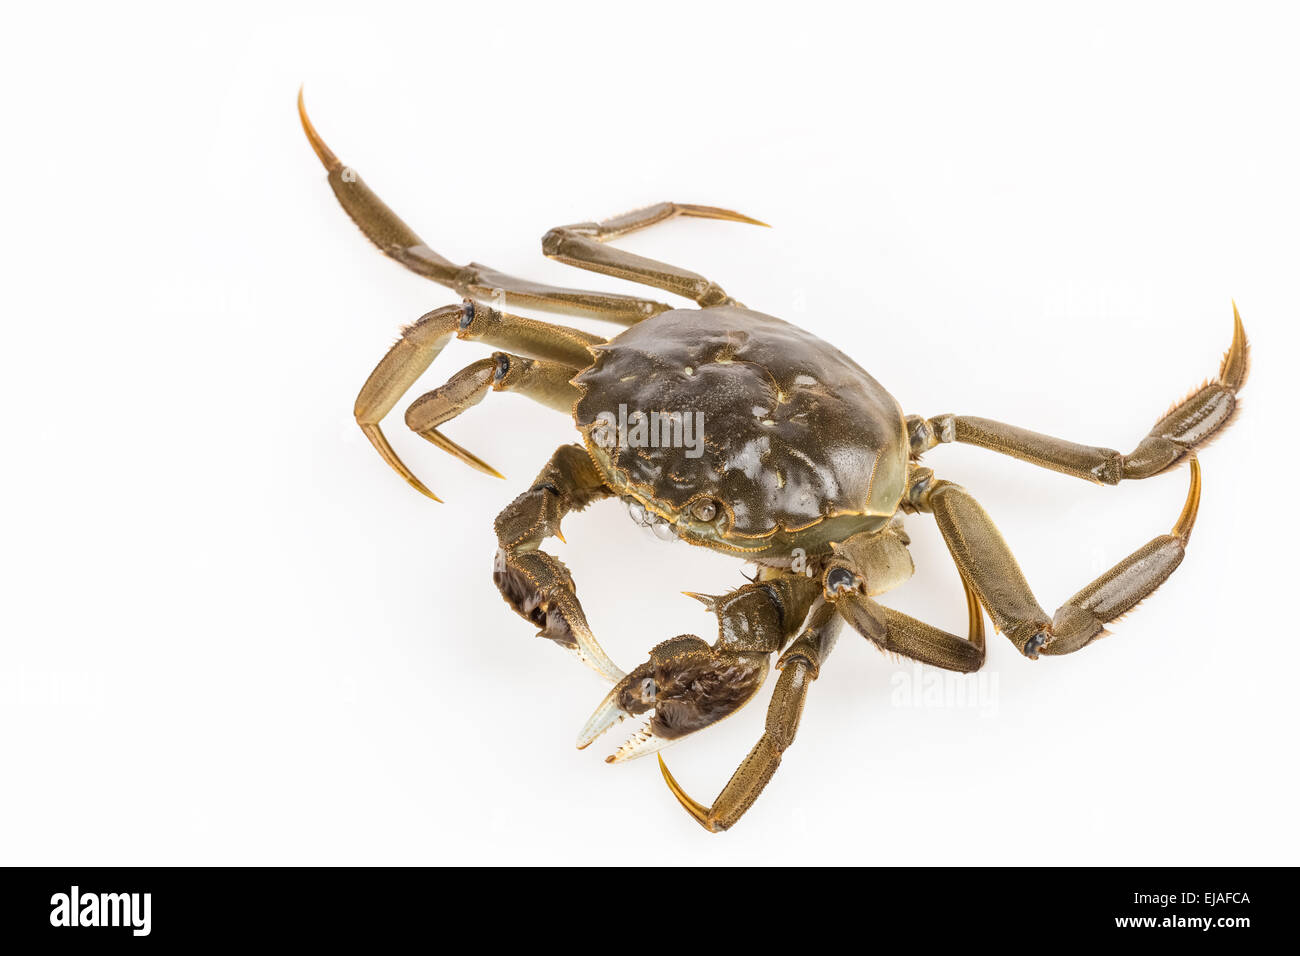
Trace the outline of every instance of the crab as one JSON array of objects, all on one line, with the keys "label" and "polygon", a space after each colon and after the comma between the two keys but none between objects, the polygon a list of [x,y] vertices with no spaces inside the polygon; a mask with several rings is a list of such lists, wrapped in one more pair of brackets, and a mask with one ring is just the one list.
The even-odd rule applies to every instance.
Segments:
[{"label": "crab", "polygon": [[[765,224],[725,208],[664,202],[608,219],[553,228],[541,239],[544,254],[560,262],[653,287],[694,301],[696,308],[676,308],[655,299],[551,286],[512,276],[478,263],[457,265],[431,249],[327,147],[308,117],[299,91],[301,124],[341,206],[379,250],[408,269],[455,291],[463,300],[432,310],[407,327],[364,384],[353,409],[361,429],[385,461],[418,492],[438,500],[401,460],[382,432],[380,423],[453,337],[499,348],[410,404],[404,420],[416,433],[478,471],[501,475],[439,429],[492,392],[515,392],[571,416],[583,443],[561,444],[532,484],[497,516],[493,580],[508,605],[549,640],[572,652],[613,686],[577,736],[580,749],[627,717],[644,721],[606,760],[616,764],[652,753],[731,716],[757,695],[774,660],[778,673],[761,737],[710,806],[690,798],[657,755],[666,785],[694,819],[711,832],[727,830],[752,806],[794,741],[806,698],[844,623],[880,649],[939,668],[972,673],[986,661],[984,614],[1026,659],[1075,653],[1107,633],[1105,628],[1157,589],[1182,562],[1200,501],[1201,475],[1196,453],[1232,421],[1249,368],[1249,345],[1234,302],[1232,341],[1216,376],[1173,405],[1131,452],[1079,444],[987,419],[956,414],[906,415],[889,392],[848,356],[800,327],[747,308],[700,274],[608,246],[607,241],[679,216]],[[926,451],[953,442],[970,444],[1094,483],[1113,485],[1189,466],[1189,490],[1171,531],[1153,538],[1048,614],[1039,603],[994,522],[969,491],[920,464]],[[624,501],[633,519],[657,535],[736,556],[758,568],[753,580],[721,596],[693,594],[718,618],[716,642],[684,634],[654,646],[645,662],[624,674],[593,635],[568,568],[541,547],[568,514],[611,497]],[[952,634],[876,601],[914,573],[902,516],[932,516],[960,575],[968,610],[967,634]],[[512,314],[507,306],[594,318],[626,327],[612,338]]]}]

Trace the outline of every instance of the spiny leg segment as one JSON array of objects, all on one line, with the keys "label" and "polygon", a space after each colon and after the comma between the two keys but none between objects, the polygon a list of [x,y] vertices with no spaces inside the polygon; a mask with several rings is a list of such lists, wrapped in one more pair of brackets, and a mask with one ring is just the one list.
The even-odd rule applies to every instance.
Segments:
[{"label": "spiny leg segment", "polygon": [[611,764],[642,757],[714,724],[739,710],[756,694],[767,674],[770,656],[781,649],[802,622],[820,590],[815,579],[769,568],[755,581],[722,595],[714,596],[685,592],[702,603],[718,618],[718,638],[712,645],[693,634],[678,635],[653,647],[646,661],[631,671],[607,694],[580,731],[577,744],[582,750],[609,729],[629,717],[645,717],[645,723],[625,740],[607,759]]}]

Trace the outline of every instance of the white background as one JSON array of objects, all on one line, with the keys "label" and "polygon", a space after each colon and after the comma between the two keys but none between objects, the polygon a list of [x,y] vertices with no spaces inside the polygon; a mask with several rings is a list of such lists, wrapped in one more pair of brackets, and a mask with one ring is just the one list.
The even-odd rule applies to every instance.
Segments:
[{"label": "white background", "polygon": [[[3,35],[3,385],[6,405],[0,654],[0,863],[591,863],[625,866],[708,863],[1295,863],[1297,642],[1293,545],[1300,189],[1295,18],[1283,7],[1085,4],[1075,8],[793,4],[312,4],[11,11]],[[1068,658],[1027,662],[997,636],[973,706],[903,696],[914,675],[847,630],[811,693],[798,742],[755,809],[728,835],[708,837],[668,795],[653,759],[607,767],[613,736],[580,753],[572,738],[604,692],[601,681],[516,619],[491,585],[492,518],[574,432],[567,421],[516,396],[493,396],[447,430],[507,473],[505,484],[479,475],[422,442],[392,416],[389,435],[446,505],[416,496],[378,459],[350,419],[355,392],[404,323],[457,297],[382,258],[340,212],[298,127],[293,98],[304,80],[315,123],[332,146],[440,252],[549,281],[631,292],[634,288],[544,260],[538,242],[546,228],[666,199],[736,207],[776,228],[682,220],[625,240],[622,246],[702,271],[749,305],[799,323],[856,357],[912,412],[978,414],[1128,451],[1172,401],[1213,373],[1230,337],[1234,295],[1255,348],[1240,421],[1202,457],[1206,487],[1188,559],[1165,587],[1102,642]],[[979,495],[1049,610],[1129,550],[1172,526],[1188,473],[1101,488],[970,448],[939,448],[926,463]],[[713,634],[713,620],[679,590],[719,591],[743,582],[736,561],[647,537],[610,502],[569,520],[559,553],[572,567],[596,634],[624,668],[675,633]],[[708,802],[761,731],[763,703],[666,753],[691,794]],[[918,575],[886,600],[951,630],[965,622],[958,580],[932,523],[910,518]],[[421,385],[431,387],[485,350],[453,342]]]}]

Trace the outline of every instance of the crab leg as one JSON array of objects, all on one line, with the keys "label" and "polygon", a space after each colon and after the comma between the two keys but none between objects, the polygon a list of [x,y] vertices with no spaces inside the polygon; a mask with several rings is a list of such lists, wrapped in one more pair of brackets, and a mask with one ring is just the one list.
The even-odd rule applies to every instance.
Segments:
[{"label": "crab leg", "polygon": [[498,478],[504,477],[492,467],[438,431],[437,427],[479,403],[489,390],[515,392],[526,396],[556,411],[569,412],[580,393],[570,382],[575,369],[556,363],[530,359],[504,352],[495,352],[491,358],[479,360],[457,373],[442,386],[419,397],[408,409],[405,416],[408,427],[432,443],[480,471]]},{"label": "crab leg", "polygon": [[1249,370],[1249,344],[1235,302],[1233,340],[1221,363],[1217,378],[1196,390],[1168,411],[1128,456],[1112,449],[1082,445],[998,422],[966,416],[943,415],[928,419],[910,415],[908,422],[913,451],[917,455],[940,443],[957,442],[975,445],[1069,475],[1111,485],[1123,480],[1147,478],[1171,469],[1206,444],[1233,420],[1237,406],[1237,393],[1245,383]]},{"label": "crab leg", "polygon": [[804,629],[776,663],[780,673],[769,705],[764,733],[709,808],[692,799],[676,781],[659,755],[660,769],[669,788],[688,813],[708,831],[717,832],[729,829],[749,809],[776,772],[784,751],[793,744],[810,684],[818,675],[820,665],[832,649],[841,621],[831,604],[819,599],[810,612]]},{"label": "crab leg", "polygon": [[380,251],[412,271],[452,289],[466,298],[571,315],[588,316],[629,325],[669,309],[670,305],[632,296],[557,287],[512,276],[478,263],[459,266],[435,252],[380,199],[351,168],[344,165],[322,139],[307,116],[301,89],[297,100],[300,118],[306,137],[327,172],[328,182],[343,209]]},{"label": "crab leg", "polygon": [[985,634],[980,603],[972,588],[963,578],[962,583],[968,607],[968,637],[964,639],[873,601],[865,592],[864,582],[854,570],[843,564],[836,564],[829,567],[824,577],[827,600],[833,601],[837,610],[854,629],[877,645],[881,650],[944,669],[967,673],[981,669],[985,658]]},{"label": "crab leg", "polygon": [[1106,633],[1103,626],[1132,609],[1161,585],[1181,563],[1197,512],[1202,487],[1199,461],[1191,457],[1191,481],[1184,507],[1171,532],[1155,538],[1124,559],[1061,606],[1050,619],[1037,602],[1012,553],[990,517],[963,487],[944,481],[934,481],[928,469],[914,467],[912,484],[904,506],[933,514],[959,570],[990,615],[997,629],[1006,635],[1025,656],[1035,659],[1040,651],[1053,656],[1076,651]]},{"label": "crab leg", "polygon": [[624,673],[610,660],[590,630],[569,571],[560,560],[538,548],[551,535],[562,538],[559,524],[569,512],[582,510],[592,502],[612,495],[584,448],[576,445],[560,446],[530,488],[499,513],[495,523],[499,546],[495,559],[493,579],[505,600],[517,613],[539,627],[539,634],[575,652],[577,657],[612,683],[623,679]]},{"label": "crab leg", "polygon": [[[410,485],[434,500],[439,500],[410,470],[391,447],[379,424],[453,337],[508,348],[529,357],[548,360],[567,368],[569,377],[592,361],[589,347],[605,341],[600,337],[578,330],[508,314],[469,301],[432,310],[402,331],[401,336],[372,372],[357,397],[354,412],[358,424],[379,453]],[[424,436],[478,469],[501,477],[481,460],[436,434]],[[562,411],[570,411],[572,397]],[[510,389],[509,384],[499,383],[497,387]]]},{"label": "crab leg", "polygon": [[542,239],[543,253],[549,257],[573,266],[653,286],[691,299],[703,307],[736,303],[716,284],[695,272],[604,245],[607,241],[679,216],[725,220],[764,226],[768,224],[733,211],[716,207],[663,202],[598,222],[590,222],[558,227],[549,231]]}]

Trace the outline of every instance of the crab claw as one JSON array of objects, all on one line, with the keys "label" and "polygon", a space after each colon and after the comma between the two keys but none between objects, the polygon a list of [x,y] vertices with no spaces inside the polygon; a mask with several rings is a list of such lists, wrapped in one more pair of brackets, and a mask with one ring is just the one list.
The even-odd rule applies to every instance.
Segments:
[{"label": "crab claw", "polygon": [[714,648],[694,635],[680,635],[653,648],[647,661],[623,677],[603,700],[578,734],[577,748],[584,749],[609,728],[629,717],[646,715],[646,721],[605,760],[613,764],[657,752],[674,741],[728,717],[748,702],[762,685],[769,665],[766,653],[740,653]]}]

